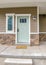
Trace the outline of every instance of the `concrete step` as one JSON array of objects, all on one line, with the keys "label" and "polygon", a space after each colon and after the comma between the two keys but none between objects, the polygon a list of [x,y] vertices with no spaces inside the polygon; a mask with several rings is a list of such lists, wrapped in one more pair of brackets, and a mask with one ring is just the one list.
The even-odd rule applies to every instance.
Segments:
[{"label": "concrete step", "polygon": [[6,58],[4,62],[5,62],[5,65],[32,65],[33,64],[32,59],[16,59],[10,58]]}]

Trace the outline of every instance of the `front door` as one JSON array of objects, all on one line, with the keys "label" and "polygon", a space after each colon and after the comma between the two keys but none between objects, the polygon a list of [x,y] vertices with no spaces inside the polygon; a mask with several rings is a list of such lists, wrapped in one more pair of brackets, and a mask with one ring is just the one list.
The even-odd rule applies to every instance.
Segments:
[{"label": "front door", "polygon": [[29,16],[17,16],[17,43],[20,44],[18,43],[23,44],[29,44]]}]

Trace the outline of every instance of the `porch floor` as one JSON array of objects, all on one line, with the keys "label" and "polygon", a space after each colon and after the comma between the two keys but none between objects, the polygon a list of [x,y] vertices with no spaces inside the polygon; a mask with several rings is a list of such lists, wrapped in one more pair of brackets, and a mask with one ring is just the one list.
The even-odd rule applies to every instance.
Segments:
[{"label": "porch floor", "polygon": [[[39,58],[46,58],[46,45],[44,44],[43,45],[39,45],[39,46],[27,46],[27,49],[16,49],[16,46],[6,46],[6,45],[0,45],[0,57],[5,57],[8,58],[8,57],[11,57],[11,58],[33,58],[34,59],[37,58],[38,60]],[[44,42],[45,43],[45,42]]]},{"label": "porch floor", "polygon": [[41,42],[41,45],[37,46],[28,46],[27,49],[16,49],[16,46],[12,46],[0,45],[0,65],[5,65],[4,60],[9,57],[10,58],[33,58],[33,65],[46,65],[46,42]]}]

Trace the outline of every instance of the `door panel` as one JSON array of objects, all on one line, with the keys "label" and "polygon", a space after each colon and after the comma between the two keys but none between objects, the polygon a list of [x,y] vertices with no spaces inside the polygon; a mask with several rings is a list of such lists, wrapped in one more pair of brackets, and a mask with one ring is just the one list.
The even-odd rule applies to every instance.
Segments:
[{"label": "door panel", "polygon": [[17,42],[20,43],[29,43],[29,16],[18,16],[17,19]]}]

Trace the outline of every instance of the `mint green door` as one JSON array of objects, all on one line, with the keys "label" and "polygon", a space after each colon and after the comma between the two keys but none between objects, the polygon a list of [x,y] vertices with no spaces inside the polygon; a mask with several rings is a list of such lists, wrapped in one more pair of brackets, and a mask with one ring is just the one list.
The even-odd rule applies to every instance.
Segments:
[{"label": "mint green door", "polygon": [[18,16],[17,19],[17,43],[19,43],[24,44],[29,43],[29,16]]}]

